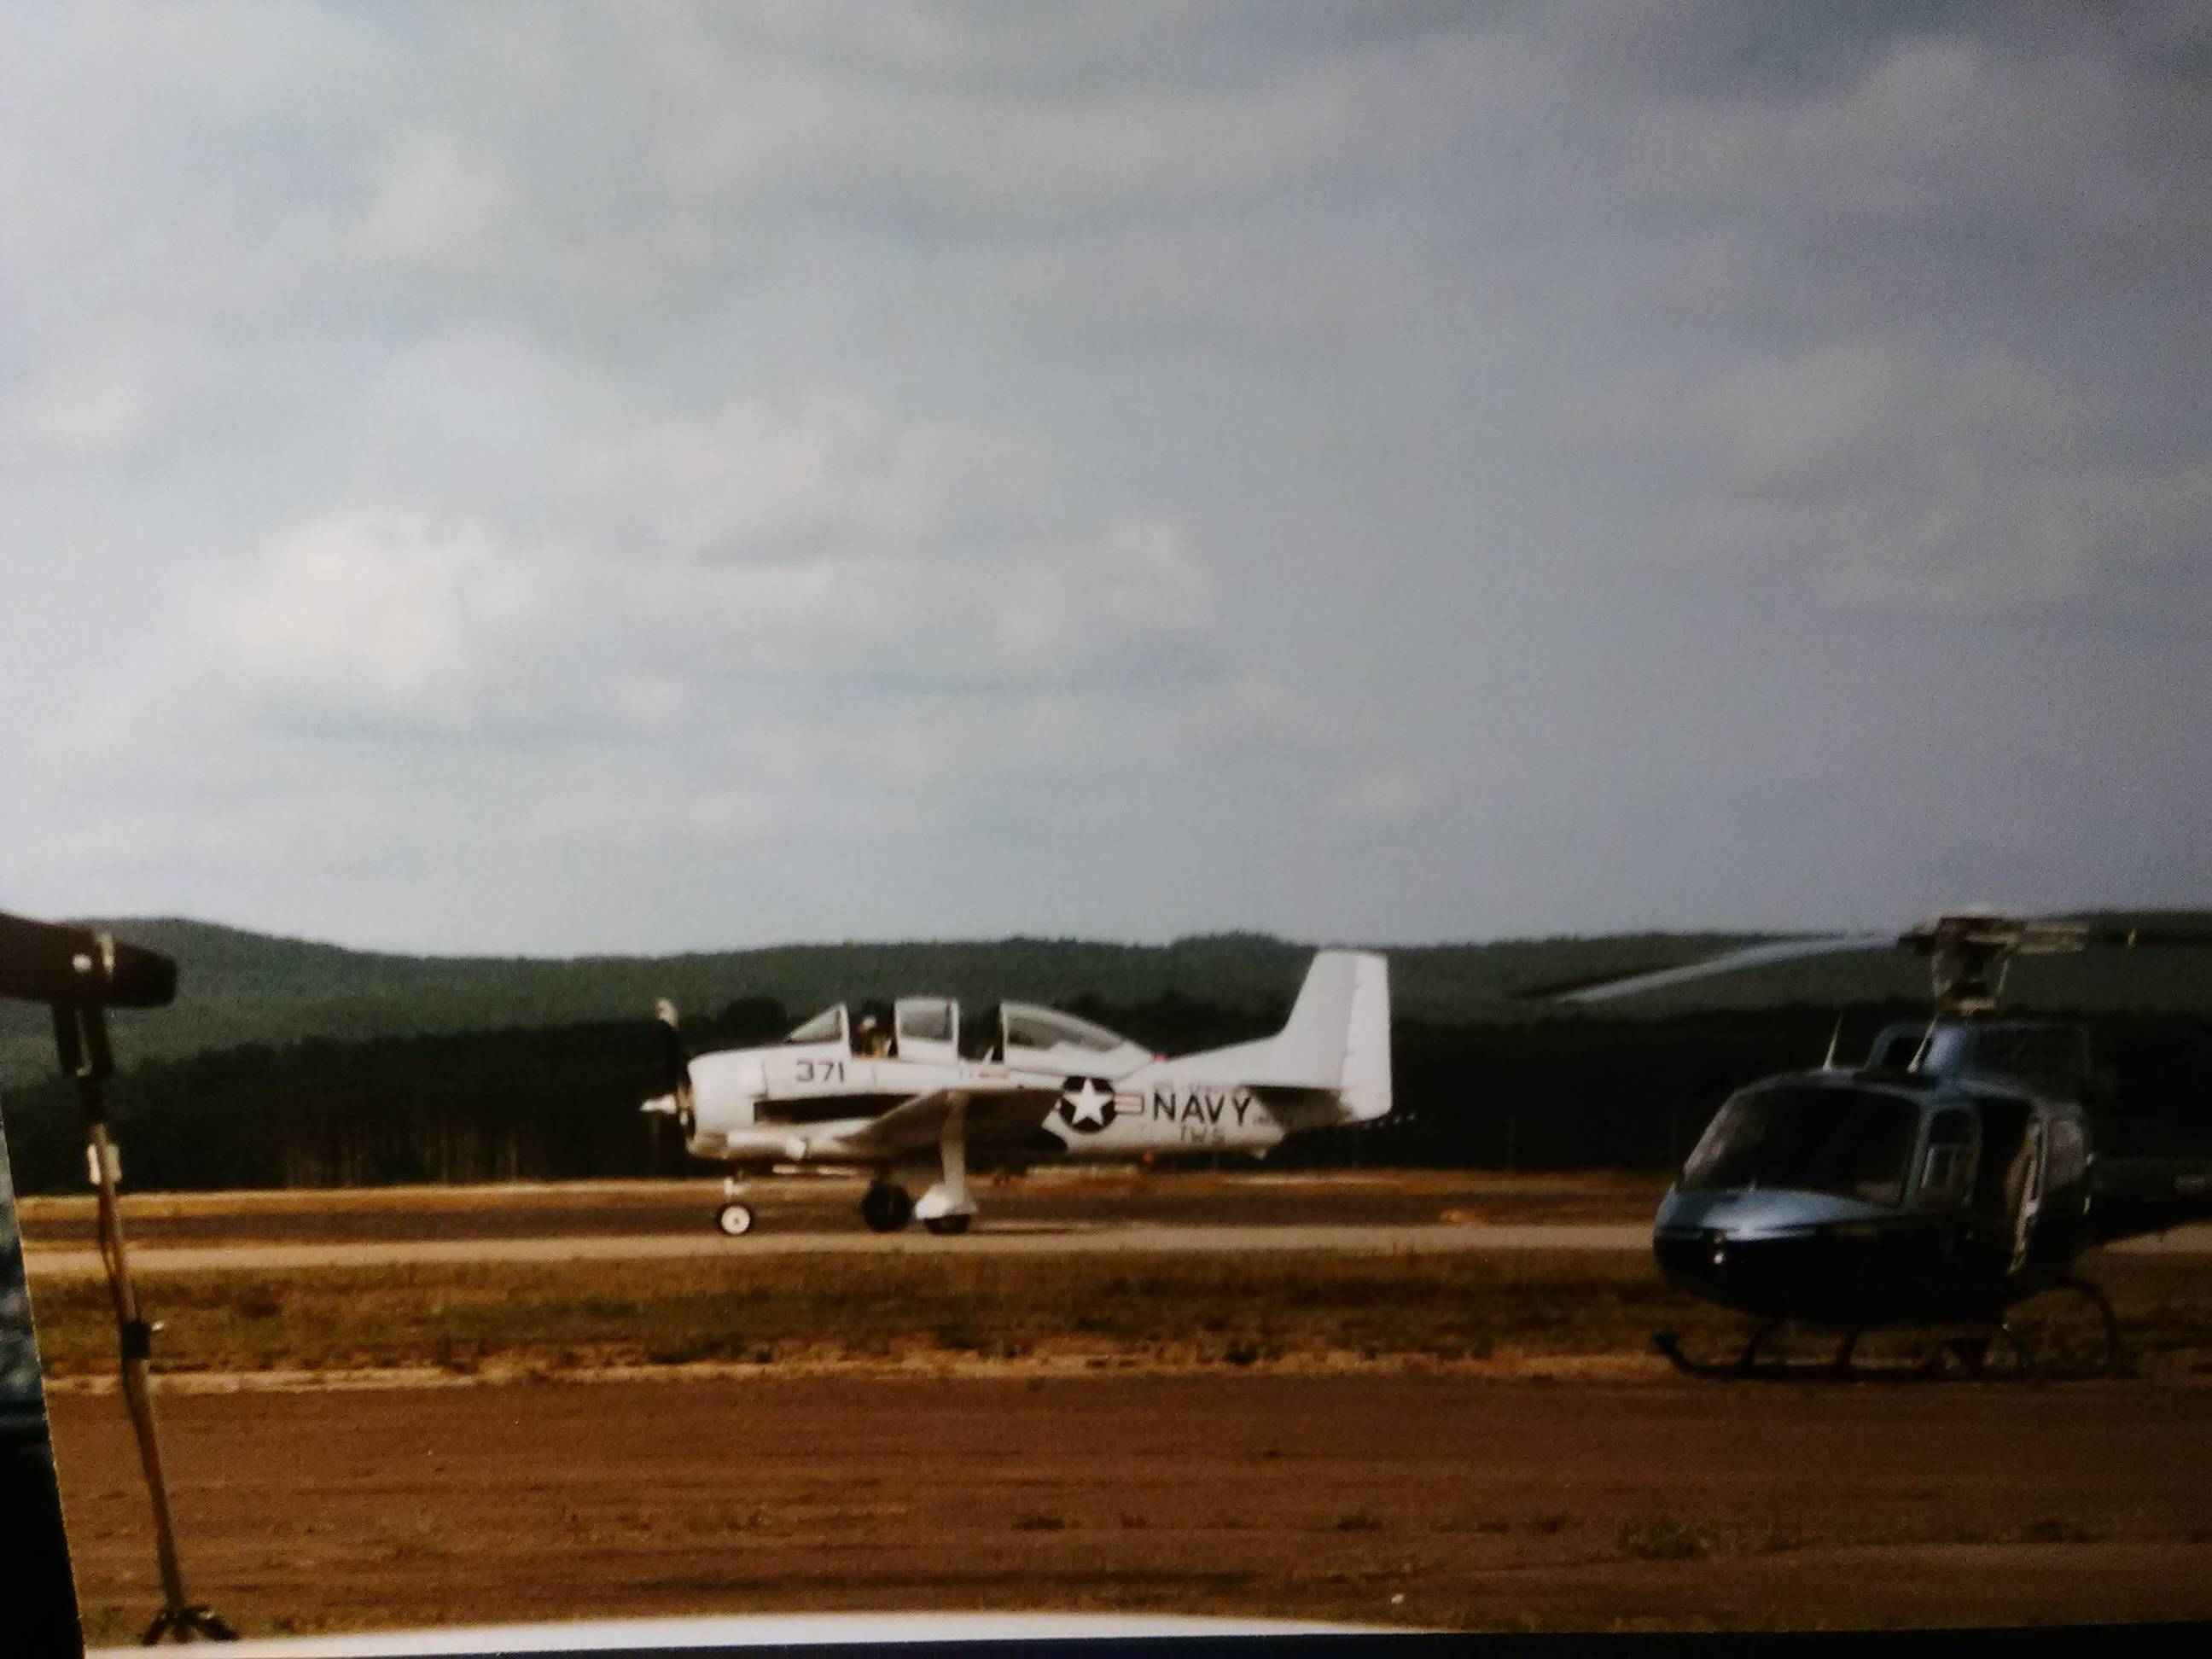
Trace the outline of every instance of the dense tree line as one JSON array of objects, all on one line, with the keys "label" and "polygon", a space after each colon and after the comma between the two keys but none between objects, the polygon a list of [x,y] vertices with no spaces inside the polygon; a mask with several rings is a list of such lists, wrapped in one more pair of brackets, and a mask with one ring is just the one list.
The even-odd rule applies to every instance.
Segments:
[{"label": "dense tree line", "polygon": [[[660,1087],[658,1040],[649,1022],[637,1020],[343,1042],[316,1038],[279,1048],[255,1043],[139,1066],[117,1081],[113,1105],[129,1183],[142,1189],[295,1187],[678,1174],[692,1168],[669,1121],[641,1117],[636,1104]],[[1711,1012],[1656,1021],[1565,1017],[1505,1024],[1447,1024],[1400,1018],[1393,1042],[1398,1112],[1381,1124],[1292,1140],[1273,1158],[1300,1166],[1350,1164],[1530,1168],[1665,1167],[1679,1162],[1727,1091],[1766,1073],[1819,1063],[1834,1027],[1831,1011],[1802,1006],[1762,1012]],[[2098,1015],[2089,1021],[2103,1060],[2118,1079],[2101,1139],[2136,1151],[2212,1147],[2212,1021],[2191,1015]],[[1170,993],[1123,1004],[1079,994],[1062,1005],[1169,1054],[1246,1039],[1279,1026],[1287,1002],[1237,1009]],[[76,1190],[84,1166],[75,1104],[59,1079],[0,1095],[17,1182],[24,1192]],[[774,1039],[793,1022],[775,1000],[752,995],[686,1024],[696,1048]],[[1904,1002],[1850,1009],[1839,1051],[1847,1062],[1864,1053],[1881,1023],[1917,1017]]]},{"label": "dense tree line", "polygon": [[[1002,994],[1059,1005],[1087,994],[1126,1008],[1174,994],[1249,1013],[1294,994],[1312,946],[1250,933],[1198,936],[1154,946],[1047,939],[791,945],[674,956],[544,959],[418,957],[360,951],[187,921],[143,920],[114,923],[117,932],[174,956],[180,971],[174,1006],[118,1014],[117,1042],[128,1064],[177,1061],[215,1049],[479,1032],[510,1026],[550,1028],[641,1018],[665,995],[689,1012],[725,1008],[740,996],[774,1000],[795,1014],[841,1000],[941,994],[977,1008]],[[1740,940],[1716,934],[1640,934],[1390,947],[1393,1005],[1400,1019],[1452,1026],[1526,1022],[1529,990],[1686,961]],[[1877,951],[1779,964],[1642,996],[1613,1009],[1620,1020],[1664,1019],[1700,1010],[1828,1006],[1926,995],[1926,965],[1900,952]],[[2018,1006],[2212,1013],[2212,946],[2027,958],[2015,964],[2007,991]],[[0,1090],[37,1080],[52,1067],[51,1037],[44,1009],[0,1003]],[[2142,917],[2153,927],[2212,927],[2212,915]]]}]

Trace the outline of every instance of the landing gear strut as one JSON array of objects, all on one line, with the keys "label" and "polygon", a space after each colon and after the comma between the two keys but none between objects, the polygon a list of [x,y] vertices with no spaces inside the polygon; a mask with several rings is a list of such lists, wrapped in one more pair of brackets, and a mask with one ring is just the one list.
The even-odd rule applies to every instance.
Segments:
[{"label": "landing gear strut", "polygon": [[723,1185],[723,1203],[715,1212],[715,1224],[720,1234],[732,1238],[743,1237],[752,1230],[756,1219],[753,1210],[742,1200],[746,1184],[737,1173],[726,1176]]},{"label": "landing gear strut", "polygon": [[965,1233],[976,1210],[968,1186],[965,1134],[965,1103],[956,1103],[947,1113],[939,1130],[939,1174],[916,1204],[914,1212],[932,1235],[947,1237]]},{"label": "landing gear strut", "polygon": [[884,1180],[872,1182],[862,1197],[860,1208],[863,1221],[872,1232],[887,1233],[899,1231],[912,1219],[915,1207],[913,1198],[902,1188]]}]

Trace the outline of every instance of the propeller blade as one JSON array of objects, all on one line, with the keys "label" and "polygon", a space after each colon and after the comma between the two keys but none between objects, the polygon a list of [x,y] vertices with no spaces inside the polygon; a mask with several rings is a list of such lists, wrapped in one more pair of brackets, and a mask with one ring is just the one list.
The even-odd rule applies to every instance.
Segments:
[{"label": "propeller blade", "polygon": [[664,1078],[668,1098],[672,1103],[675,1115],[687,1140],[694,1133],[693,1087],[687,1051],[681,1036],[678,1011],[672,1000],[664,998],[656,1003],[656,1024],[660,1035]]}]

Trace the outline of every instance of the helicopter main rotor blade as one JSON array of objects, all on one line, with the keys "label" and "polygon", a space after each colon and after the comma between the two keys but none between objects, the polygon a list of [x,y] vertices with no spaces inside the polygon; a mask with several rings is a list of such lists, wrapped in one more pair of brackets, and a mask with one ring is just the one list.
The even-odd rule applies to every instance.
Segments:
[{"label": "helicopter main rotor blade", "polygon": [[1899,934],[1829,936],[1767,942],[1668,967],[1563,981],[1512,993],[1516,1000],[1584,1004],[1658,991],[1710,977],[1822,956],[1901,949],[1930,960],[1935,1004],[1939,1013],[1972,1015],[1995,1008],[2006,964],[2014,957],[2069,953],[2104,947],[2212,946],[2212,929],[2157,926],[2128,927],[2091,920],[2017,916],[1990,909],[1944,912]]},{"label": "helicopter main rotor blade", "polygon": [[2212,929],[2173,928],[2162,927],[2128,927],[2106,926],[2088,927],[2084,944],[2093,947],[2126,949],[2175,947],[2181,948],[2212,948]]},{"label": "helicopter main rotor blade", "polygon": [[1693,963],[1600,981],[1591,984],[1530,994],[1564,1002],[1580,1004],[1640,994],[1722,975],[1827,955],[1892,950],[1899,942],[1893,934],[1852,936],[1834,936],[1778,941],[1743,948]]}]

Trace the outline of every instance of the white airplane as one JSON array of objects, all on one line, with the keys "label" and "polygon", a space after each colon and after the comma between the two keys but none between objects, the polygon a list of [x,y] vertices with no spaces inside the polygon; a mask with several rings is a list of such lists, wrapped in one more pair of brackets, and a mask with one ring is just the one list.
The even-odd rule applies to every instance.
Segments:
[{"label": "white airplane", "polygon": [[[750,1231],[754,1213],[743,1200],[746,1178],[812,1170],[866,1172],[872,1178],[860,1211],[872,1231],[894,1232],[917,1218],[934,1234],[963,1233],[977,1210],[968,1180],[970,1169],[1058,1158],[1124,1160],[1151,1152],[1264,1152],[1297,1131],[1378,1121],[1392,1109],[1387,959],[1377,954],[1328,950],[1316,954],[1285,1026],[1274,1036],[1169,1060],[1092,1023],[1044,1006],[1005,1002],[988,1047],[964,1055],[956,1001],[915,996],[896,1002],[887,1043],[858,1041],[845,1004],[823,1011],[773,1046],[686,1055],[672,1004],[659,1003],[671,1087],[641,1109],[676,1117],[692,1156],[731,1166],[716,1224],[731,1237]],[[918,1201],[908,1188],[927,1183]]]}]

